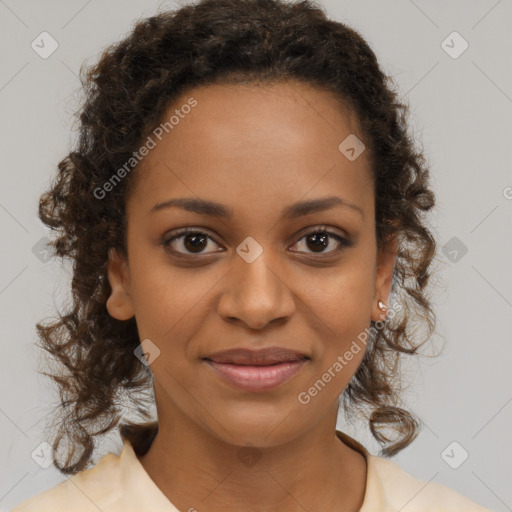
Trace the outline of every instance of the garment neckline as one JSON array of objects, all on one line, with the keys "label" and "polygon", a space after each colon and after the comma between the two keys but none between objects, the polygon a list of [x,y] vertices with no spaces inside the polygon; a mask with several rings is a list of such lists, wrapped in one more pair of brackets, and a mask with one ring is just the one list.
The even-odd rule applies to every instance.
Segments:
[{"label": "garment neckline", "polygon": [[[372,475],[374,471],[373,462],[373,457],[362,444],[342,431],[336,430],[335,434],[341,442],[363,455],[366,462],[365,489],[363,500],[359,512],[367,512],[370,500],[376,494],[376,489],[374,489]],[[156,484],[150,476],[138,458],[130,442],[126,440],[123,445],[122,451],[120,455],[120,462],[132,460],[137,472],[155,492],[159,497],[160,500],[164,499],[173,512],[179,512],[175,505],[169,499]]]}]

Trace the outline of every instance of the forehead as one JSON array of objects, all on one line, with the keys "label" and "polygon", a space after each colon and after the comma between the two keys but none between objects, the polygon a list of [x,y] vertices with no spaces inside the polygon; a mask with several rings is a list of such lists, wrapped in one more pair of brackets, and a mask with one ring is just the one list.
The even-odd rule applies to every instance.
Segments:
[{"label": "forehead", "polygon": [[160,136],[150,135],[156,144],[135,171],[135,193],[139,202],[154,202],[184,195],[213,199],[226,195],[232,202],[255,203],[267,202],[292,203],[309,193],[315,197],[338,191],[353,202],[365,202],[371,183],[369,156],[364,152],[356,160],[350,161],[338,146],[351,135],[363,140],[357,119],[353,112],[331,92],[301,82],[281,82],[256,86],[243,84],[221,84],[195,87],[182,94],[170,104],[162,119]]}]

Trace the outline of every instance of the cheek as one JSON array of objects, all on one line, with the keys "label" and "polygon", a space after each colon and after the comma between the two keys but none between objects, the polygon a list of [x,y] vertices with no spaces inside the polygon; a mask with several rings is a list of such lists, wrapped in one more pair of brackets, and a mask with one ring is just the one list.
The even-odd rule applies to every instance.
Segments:
[{"label": "cheek", "polygon": [[[305,301],[314,314],[310,318],[317,317],[322,320],[318,334],[322,344],[317,365],[314,371],[316,378],[330,383],[328,392],[322,394],[326,400],[343,390],[349,382],[359,366],[364,356],[370,323],[374,288],[372,259],[356,253],[341,266],[324,275],[312,277],[304,291]],[[370,250],[365,254],[371,254]]]},{"label": "cheek", "polygon": [[339,267],[310,274],[310,278],[303,280],[303,295],[305,304],[312,309],[322,320],[325,324],[326,329],[330,330],[338,340],[340,335],[353,333],[355,329],[363,329],[369,324],[370,320],[374,289],[373,268],[369,261],[358,257],[354,253],[354,257],[346,261]]},{"label": "cheek", "polygon": [[319,414],[337,400],[357,371],[365,354],[371,317],[372,288],[371,284],[371,269],[362,268],[343,274],[337,274],[324,282],[324,294],[316,293],[309,297],[309,304],[314,310],[315,315],[322,319],[322,331],[317,333],[318,344],[317,359],[311,368],[312,373],[301,388],[297,396],[298,404],[307,405],[312,415]]},{"label": "cheek", "polygon": [[176,359],[185,357],[188,346],[188,340],[192,339],[196,330],[200,328],[205,319],[212,312],[211,296],[222,277],[222,272],[207,270],[207,266],[200,268],[180,268],[160,260],[148,262],[135,253],[131,263],[132,285],[132,298],[140,339],[149,338],[158,346],[164,359]]}]

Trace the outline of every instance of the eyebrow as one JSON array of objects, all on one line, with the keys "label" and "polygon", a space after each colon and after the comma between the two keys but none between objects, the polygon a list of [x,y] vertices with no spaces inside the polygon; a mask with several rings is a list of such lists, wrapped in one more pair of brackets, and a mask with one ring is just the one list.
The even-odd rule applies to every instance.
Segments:
[{"label": "eyebrow", "polygon": [[[233,210],[222,204],[209,200],[204,200],[193,198],[176,198],[155,204],[148,213],[154,213],[164,209],[176,207],[199,214],[220,218],[233,218]],[[329,209],[337,206],[341,206],[349,208],[359,212],[364,220],[364,213],[361,207],[347,200],[337,196],[328,197],[309,200],[295,203],[284,208],[281,215],[281,219],[286,220],[293,219]]]}]

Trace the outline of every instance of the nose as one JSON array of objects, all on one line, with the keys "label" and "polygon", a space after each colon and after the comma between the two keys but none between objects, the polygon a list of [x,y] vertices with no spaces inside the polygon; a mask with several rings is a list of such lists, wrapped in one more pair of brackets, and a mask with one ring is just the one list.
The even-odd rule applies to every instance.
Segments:
[{"label": "nose", "polygon": [[280,267],[266,258],[266,250],[250,264],[237,255],[233,263],[234,267],[223,280],[224,288],[218,304],[218,311],[222,318],[230,322],[243,322],[248,328],[260,330],[272,322],[276,323],[286,321],[293,313],[295,309],[295,304],[289,282],[279,269]]}]

